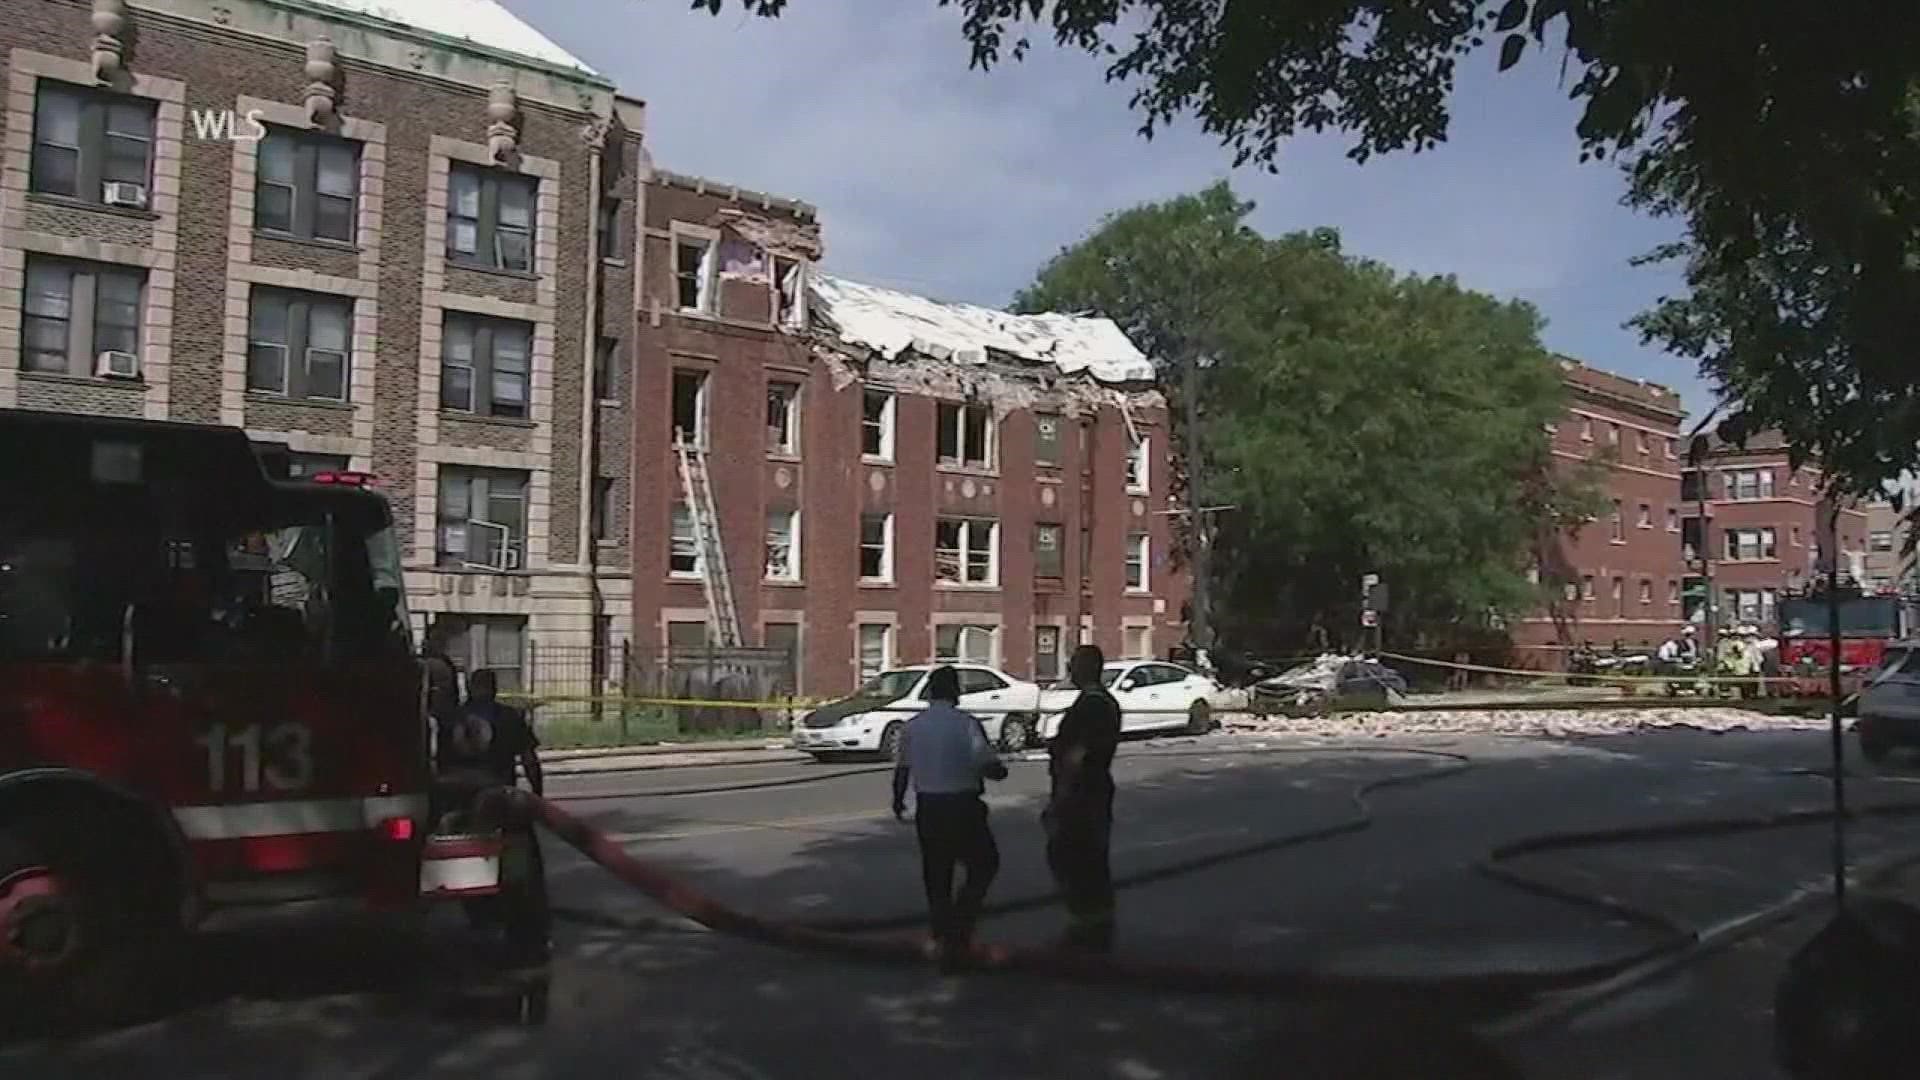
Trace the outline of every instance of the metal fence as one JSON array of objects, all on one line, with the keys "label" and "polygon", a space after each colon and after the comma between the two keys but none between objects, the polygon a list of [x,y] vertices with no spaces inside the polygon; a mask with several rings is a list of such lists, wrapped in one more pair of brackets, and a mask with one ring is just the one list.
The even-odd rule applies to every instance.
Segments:
[{"label": "metal fence", "polygon": [[797,661],[790,649],[724,647],[637,649],[628,644],[614,651],[588,646],[543,646],[536,642],[529,645],[525,692],[529,697],[534,721],[549,745],[709,737],[734,734],[783,733],[791,726],[793,711],[787,708],[749,708],[722,703],[780,701],[796,693]]}]

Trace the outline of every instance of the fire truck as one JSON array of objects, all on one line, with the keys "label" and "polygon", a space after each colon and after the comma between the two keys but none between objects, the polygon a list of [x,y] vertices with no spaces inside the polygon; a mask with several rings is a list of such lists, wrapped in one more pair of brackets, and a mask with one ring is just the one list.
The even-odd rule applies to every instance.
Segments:
[{"label": "fire truck", "polygon": [[[1908,636],[1912,616],[1906,599],[1897,593],[1868,593],[1843,580],[1839,595],[1840,661],[1843,693],[1856,693],[1867,674],[1884,664],[1887,646]],[[1822,588],[1783,597],[1778,606],[1781,645],[1780,664],[1790,690],[1816,696],[1829,692],[1828,670],[1832,655],[1829,597]]]},{"label": "fire truck", "polygon": [[432,774],[421,665],[412,648],[398,553],[387,504],[362,473],[321,473],[300,482],[273,478],[242,430],[0,409],[0,987],[24,988],[80,1014],[119,1013],[133,1006],[192,928],[224,908],[341,899],[388,911],[418,911],[424,898],[494,896],[500,892],[500,834],[431,835]]}]

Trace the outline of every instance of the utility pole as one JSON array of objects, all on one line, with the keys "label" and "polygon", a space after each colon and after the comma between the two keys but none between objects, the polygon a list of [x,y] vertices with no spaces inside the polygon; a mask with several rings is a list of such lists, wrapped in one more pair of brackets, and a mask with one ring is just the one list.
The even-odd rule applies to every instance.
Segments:
[{"label": "utility pole", "polygon": [[1198,353],[1189,349],[1183,360],[1182,393],[1186,441],[1187,495],[1191,511],[1190,524],[1194,541],[1191,556],[1192,595],[1189,634],[1195,649],[1211,651],[1213,647],[1210,586],[1211,564],[1211,515],[1204,499],[1203,482],[1205,467],[1203,463],[1200,412],[1201,385]]}]

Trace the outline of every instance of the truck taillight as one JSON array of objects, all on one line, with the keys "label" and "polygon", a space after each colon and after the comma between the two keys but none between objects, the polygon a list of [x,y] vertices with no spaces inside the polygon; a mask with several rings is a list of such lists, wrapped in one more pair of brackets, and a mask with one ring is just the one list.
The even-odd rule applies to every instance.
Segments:
[{"label": "truck taillight", "polygon": [[386,819],[379,824],[379,832],[385,839],[395,842],[404,842],[409,841],[413,838],[415,831],[415,823],[411,817],[395,817]]},{"label": "truck taillight", "polygon": [[356,471],[343,471],[328,470],[315,473],[311,478],[312,483],[332,485],[370,488],[377,485],[377,477],[372,473]]}]

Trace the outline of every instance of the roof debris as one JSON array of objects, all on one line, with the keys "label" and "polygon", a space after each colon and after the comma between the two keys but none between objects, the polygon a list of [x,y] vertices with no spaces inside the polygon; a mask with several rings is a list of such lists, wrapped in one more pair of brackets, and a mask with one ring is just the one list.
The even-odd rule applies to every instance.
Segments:
[{"label": "roof debris", "polygon": [[770,253],[810,261],[818,261],[823,251],[818,221],[770,217],[729,206],[721,208],[708,222],[709,226],[730,229],[746,241]]}]

